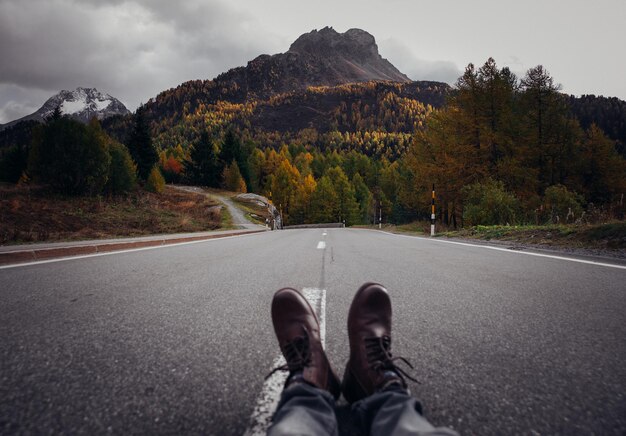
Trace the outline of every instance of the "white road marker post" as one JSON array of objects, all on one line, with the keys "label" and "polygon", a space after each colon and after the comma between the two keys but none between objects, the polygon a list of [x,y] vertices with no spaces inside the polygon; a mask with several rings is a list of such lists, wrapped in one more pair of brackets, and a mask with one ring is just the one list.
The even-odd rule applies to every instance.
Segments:
[{"label": "white road marker post", "polygon": [[382,227],[382,203],[379,199],[379,229],[383,228]]},{"label": "white road marker post", "polygon": [[433,237],[435,234],[435,216],[436,218],[435,211],[435,185],[433,184],[432,188],[431,209],[431,232],[430,236]]}]

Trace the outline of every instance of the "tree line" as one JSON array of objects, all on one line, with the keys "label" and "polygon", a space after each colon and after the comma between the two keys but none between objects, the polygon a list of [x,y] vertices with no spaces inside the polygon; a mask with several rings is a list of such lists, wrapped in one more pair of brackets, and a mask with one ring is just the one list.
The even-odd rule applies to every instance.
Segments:
[{"label": "tree line", "polygon": [[[5,181],[31,177],[69,194],[124,193],[140,182],[152,189],[166,181],[264,194],[281,210],[286,224],[345,221],[347,225],[376,222],[382,213],[384,222],[400,223],[429,218],[430,191],[434,183],[438,194],[438,219],[449,225],[537,223],[580,220],[588,210],[601,208],[623,218],[626,187],[626,161],[598,124],[580,121],[550,74],[541,65],[531,69],[520,79],[491,59],[478,68],[470,63],[443,107],[434,109],[405,98],[402,86],[395,93],[371,83],[334,89],[310,89],[303,95],[311,100],[327,94],[348,96],[334,113],[336,125],[363,127],[354,132],[332,130],[323,134],[310,127],[294,133],[267,132],[251,136],[238,117],[244,112],[250,115],[256,103],[219,103],[217,112],[199,102],[195,111],[184,109],[182,122],[166,129],[167,120],[151,121],[142,106],[123,129],[104,131],[94,119],[87,127],[56,114],[41,127],[35,127],[29,145],[3,154],[0,164]],[[356,96],[355,89],[374,95],[375,109]],[[289,96],[278,96],[270,102],[275,107],[288,104]],[[389,128],[401,125],[406,131],[392,132],[383,127],[389,122]],[[592,100],[602,107],[604,101]],[[375,144],[374,151],[365,144]]]},{"label": "tree line", "polygon": [[98,120],[94,118],[86,125],[61,114],[61,110],[57,107],[44,123],[30,126],[29,140],[20,142],[6,149],[0,160],[0,179],[6,182],[15,183],[32,181],[49,186],[54,192],[65,195],[117,195],[126,193],[134,189],[139,182],[148,190],[158,192],[163,190],[165,182],[158,165],[158,153],[153,145],[149,130],[141,109],[134,116],[134,127],[126,145],[115,140],[103,130]]}]

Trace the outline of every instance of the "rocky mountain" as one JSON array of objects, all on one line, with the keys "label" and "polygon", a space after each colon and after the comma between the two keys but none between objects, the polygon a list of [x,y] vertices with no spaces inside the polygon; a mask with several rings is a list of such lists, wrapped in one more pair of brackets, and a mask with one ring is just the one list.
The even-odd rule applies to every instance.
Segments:
[{"label": "rocky mountain", "polygon": [[[258,56],[245,66],[232,69],[211,80],[192,80],[160,93],[145,104],[142,109],[149,122],[157,146],[163,148],[173,144],[181,144],[184,148],[194,143],[202,130],[208,130],[216,137],[228,127],[234,127],[247,138],[266,145],[283,142],[297,142],[303,135],[309,138],[311,130],[324,135],[336,132],[377,131],[389,144],[389,153],[396,154],[395,145],[408,143],[411,132],[420,127],[427,112],[444,104],[451,86],[438,82],[412,81],[379,54],[375,38],[366,31],[354,28],[342,33],[327,27],[301,35],[285,53]],[[122,142],[128,135],[131,124],[129,117],[111,117],[102,126]],[[314,143],[323,145],[327,138],[321,135]]]},{"label": "rocky mountain", "polygon": [[410,83],[411,80],[380,55],[374,37],[367,32],[359,29],[351,29],[342,34],[329,27],[318,30],[314,30],[299,37],[291,46],[287,52],[273,55],[260,55],[245,66],[234,68],[218,76],[212,80],[196,80],[185,82],[177,87],[160,93],[146,105],[148,112],[156,111],[160,115],[169,117],[179,112],[180,107],[184,102],[191,111],[201,104],[214,104],[219,101],[227,101],[233,103],[241,103],[266,100],[277,94],[306,91],[309,87],[330,86],[373,81],[382,82]]},{"label": "rocky mountain", "polygon": [[331,86],[348,83],[374,81],[410,82],[411,80],[380,55],[374,37],[367,32],[359,29],[351,29],[342,34],[329,27],[318,30],[314,30],[301,36],[294,42],[286,53],[271,55],[262,55],[249,62],[247,66],[233,69],[217,77],[214,81],[234,84],[247,95],[252,94],[259,98],[266,98],[271,94],[303,90],[310,86]]},{"label": "rocky mountain", "polygon": [[63,90],[57,94],[49,98],[40,109],[33,113],[19,119],[0,126],[0,130],[16,124],[22,121],[32,120],[41,122],[51,115],[58,106],[62,113],[85,123],[95,116],[101,120],[116,115],[127,115],[131,112],[117,99],[108,94],[101,92],[94,88],[85,88],[79,87],[73,91]]}]

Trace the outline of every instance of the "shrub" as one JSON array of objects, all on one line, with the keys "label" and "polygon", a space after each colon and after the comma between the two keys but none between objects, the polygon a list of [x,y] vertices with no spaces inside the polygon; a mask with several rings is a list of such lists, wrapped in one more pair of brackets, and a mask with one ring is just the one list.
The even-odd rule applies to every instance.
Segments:
[{"label": "shrub", "polygon": [[462,193],[465,199],[463,216],[466,223],[470,225],[486,225],[509,224],[516,224],[519,211],[519,203],[513,194],[506,191],[502,182],[489,179],[484,182],[475,183],[467,186],[462,189]]},{"label": "shrub", "polygon": [[165,185],[165,181],[160,171],[156,165],[152,169],[146,181],[145,189],[151,192],[160,193],[164,191]]},{"label": "shrub", "polygon": [[582,196],[573,191],[569,191],[564,185],[554,185],[547,188],[545,192],[543,204],[545,213],[549,214],[550,221],[554,223],[563,222],[573,222],[576,218],[582,216],[582,205],[584,200]]},{"label": "shrub", "polygon": [[131,190],[136,186],[137,178],[137,172],[136,165],[132,159],[128,150],[123,144],[112,140],[109,145],[109,152],[111,157],[111,161],[109,171],[109,176],[106,188],[107,191],[113,194],[119,194],[127,192]]}]

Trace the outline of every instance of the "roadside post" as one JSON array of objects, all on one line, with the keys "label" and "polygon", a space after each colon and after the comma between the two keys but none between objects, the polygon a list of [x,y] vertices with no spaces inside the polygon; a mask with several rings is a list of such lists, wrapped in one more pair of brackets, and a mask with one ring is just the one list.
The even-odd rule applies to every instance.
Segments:
[{"label": "roadside post", "polygon": [[431,209],[431,236],[432,238],[435,234],[435,185],[433,184],[432,188]]},{"label": "roadside post", "polygon": [[379,229],[383,228],[382,227],[382,203],[379,199]]}]

